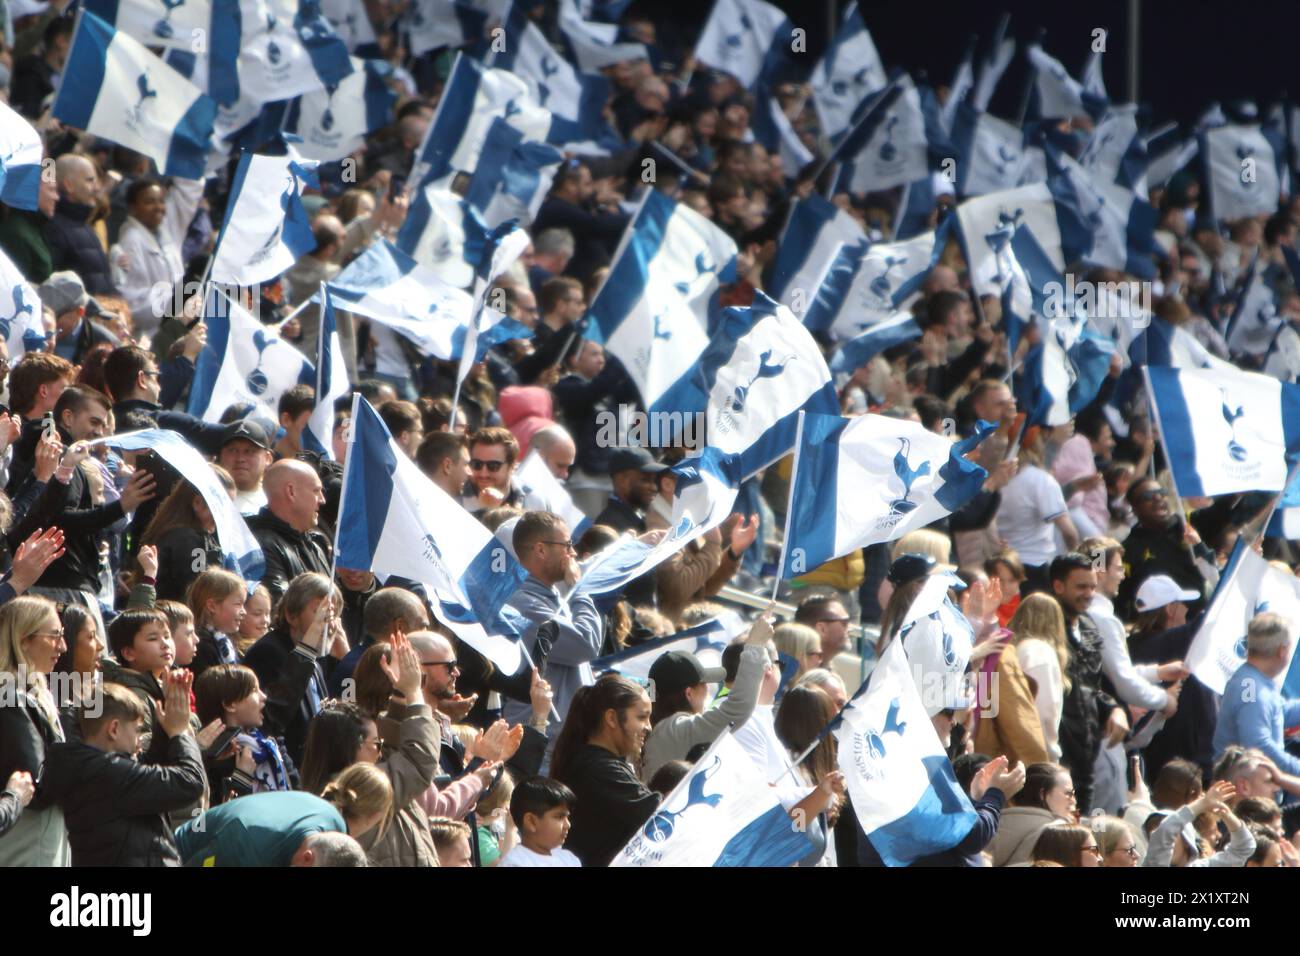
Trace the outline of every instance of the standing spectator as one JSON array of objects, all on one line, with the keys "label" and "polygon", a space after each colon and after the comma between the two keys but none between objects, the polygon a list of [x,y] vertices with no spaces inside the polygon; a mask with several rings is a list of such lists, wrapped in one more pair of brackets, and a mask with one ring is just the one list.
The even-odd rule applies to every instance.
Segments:
[{"label": "standing spectator", "polygon": [[29,55],[16,63],[10,95],[10,102],[14,109],[33,120],[41,116],[47,105],[46,101],[57,89],[70,50],[74,21],[71,17],[54,16],[44,26],[40,52]]},{"label": "standing spectator", "polygon": [[1060,485],[1044,468],[1041,432],[1027,434],[1019,454],[1020,467],[1015,476],[1002,488],[1000,505],[997,515],[997,527],[1008,546],[1016,551],[1023,565],[1026,579],[1022,587],[1022,595],[1034,590],[1049,589],[1048,567],[1059,552],[1054,533],[1059,531],[1069,551],[1077,545],[1079,536],[1070,517]]},{"label": "standing spectator", "polygon": [[115,249],[115,283],[128,303],[138,335],[151,335],[158,330],[167,304],[177,298],[173,289],[184,279],[184,265],[180,250],[203,195],[203,181],[174,178],[169,188],[151,177],[132,181],[125,192],[128,215],[122,226]]},{"label": "standing spectator", "polygon": [[1247,658],[1229,680],[1225,688],[1213,740],[1216,757],[1221,756],[1230,745],[1236,744],[1261,751],[1282,773],[1292,776],[1300,775],[1300,760],[1284,747],[1284,728],[1300,725],[1300,700],[1287,699],[1279,691],[1276,681],[1286,670],[1292,654],[1292,643],[1287,622],[1277,614],[1266,612],[1254,617],[1246,631]]},{"label": "standing spectator", "polygon": [[[88,352],[97,345],[106,345],[113,349],[119,344],[116,336],[88,318],[88,308],[94,303],[88,296],[79,276],[75,272],[63,271],[54,273],[41,285],[38,291],[42,304],[54,314],[56,333],[54,352],[74,365],[81,365]],[[95,312],[100,310],[94,304]]]},{"label": "standing spectator", "polygon": [[1143,479],[1130,485],[1126,499],[1137,521],[1124,543],[1124,560],[1127,567],[1127,577],[1120,588],[1117,609],[1126,616],[1134,613],[1133,598],[1137,587],[1151,575],[1162,574],[1171,578],[1182,588],[1202,593],[1205,584],[1204,577],[1198,565],[1198,559],[1213,566],[1214,560],[1213,552],[1203,544],[1190,522],[1183,522],[1172,513],[1168,497],[1162,486],[1153,479]]},{"label": "standing spectator", "polygon": [[320,508],[325,501],[320,478],[315,470],[302,462],[282,460],[267,468],[263,482],[268,504],[247,522],[264,553],[266,567],[262,581],[277,602],[297,575],[312,571],[330,575],[329,542],[316,530]]},{"label": "standing spectator", "polygon": [[268,504],[263,484],[266,472],[272,463],[271,441],[262,425],[249,419],[242,419],[228,424],[217,458],[219,464],[231,475],[236,487],[234,501],[239,512],[246,517],[254,516]]},{"label": "standing spectator", "polygon": [[53,216],[45,229],[45,238],[50,252],[52,269],[57,272],[67,270],[77,273],[83,281],[86,289],[92,295],[100,293],[117,294],[105,249],[90,223],[99,191],[99,180],[94,164],[86,157],[69,153],[57,159],[55,170],[60,196]]}]

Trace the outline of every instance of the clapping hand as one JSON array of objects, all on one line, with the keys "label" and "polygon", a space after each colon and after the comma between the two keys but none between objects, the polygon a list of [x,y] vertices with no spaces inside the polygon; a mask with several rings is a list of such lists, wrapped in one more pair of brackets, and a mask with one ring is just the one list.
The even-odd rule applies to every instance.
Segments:
[{"label": "clapping hand", "polygon": [[159,711],[158,724],[168,737],[177,737],[189,731],[190,703],[190,690],[193,679],[192,673],[186,670],[177,669],[169,672],[166,676],[163,702],[158,705]]},{"label": "clapping hand", "polygon": [[16,592],[21,594],[38,581],[48,566],[64,554],[64,534],[59,528],[51,528],[43,532],[39,529],[26,539],[19,547],[12,561],[12,571],[9,582]]}]

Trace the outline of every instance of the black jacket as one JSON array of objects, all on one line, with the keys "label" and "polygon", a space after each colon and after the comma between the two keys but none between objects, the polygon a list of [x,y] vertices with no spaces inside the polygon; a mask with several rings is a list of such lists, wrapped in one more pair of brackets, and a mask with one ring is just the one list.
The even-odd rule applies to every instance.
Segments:
[{"label": "black jacket", "polygon": [[1089,615],[1083,613],[1077,620],[1077,627],[1072,630],[1067,624],[1067,640],[1070,646],[1067,673],[1072,687],[1064,698],[1059,734],[1063,765],[1070,769],[1081,815],[1091,812],[1093,765],[1101,746],[1102,732],[1112,710],[1119,706],[1113,698],[1102,690],[1102,642],[1096,625]]},{"label": "black jacket", "polygon": [[149,416],[156,423],[157,427],[178,432],[191,444],[207,455],[215,457],[221,449],[228,426],[204,421],[184,412],[167,410],[160,405],[140,399],[133,399],[115,403],[112,410],[120,428],[125,413],[130,412],[141,412]]},{"label": "black jacket", "polygon": [[[38,784],[35,795],[28,809],[34,812],[48,807],[51,803],[42,775],[47,753],[60,740],[59,731],[31,697],[25,692],[14,694],[14,700],[0,707],[0,780],[7,781],[14,771],[27,771]],[[15,691],[12,684],[4,690],[7,696]]]},{"label": "black jacket", "polygon": [[117,337],[88,318],[83,318],[79,328],[76,333],[75,351],[70,361],[75,365],[81,364],[87,352],[97,345],[106,344],[115,348],[120,344]]},{"label": "black jacket", "polygon": [[[1210,779],[1215,754],[1213,740],[1218,711],[1218,696],[1192,675],[1183,685],[1176,712],[1155,735],[1142,754],[1145,774],[1152,783],[1163,766],[1174,758],[1190,759],[1201,767],[1206,781]],[[1133,635],[1128,644],[1134,664],[1161,664],[1176,660],[1186,660],[1190,645],[1199,628],[1199,620],[1191,620],[1182,626],[1146,636]]]},{"label": "black jacket", "polygon": [[339,660],[329,655],[317,658],[304,648],[298,649],[287,632],[273,628],[247,650],[243,663],[255,672],[267,698],[262,731],[269,736],[283,735],[288,755],[296,765],[301,763],[309,723],[319,709],[319,702],[328,698],[328,681]]},{"label": "black jacket", "polygon": [[555,401],[574,440],[576,450],[575,465],[589,474],[602,475],[607,473],[613,443],[603,434],[599,418],[601,412],[609,412],[617,421],[619,404],[639,406],[639,393],[623,367],[613,355],[608,355],[605,367],[595,378],[589,381],[574,373],[563,377],[553,387]]},{"label": "black jacket", "polygon": [[55,214],[45,227],[45,237],[50,253],[53,271],[71,270],[79,274],[89,295],[106,294],[118,294],[112,278],[107,255],[97,235],[88,222],[94,209],[89,205],[73,203],[61,198],[55,208]]},{"label": "black jacket", "polygon": [[262,583],[271,592],[273,603],[278,601],[294,578],[305,572],[318,572],[329,576],[331,572],[328,541],[317,532],[298,532],[265,507],[246,522],[262,549],[266,563]]},{"label": "black jacket", "polygon": [[[1181,523],[1174,518],[1166,528],[1152,531],[1139,525],[1134,527],[1125,541],[1123,557],[1126,571],[1115,605],[1116,613],[1123,617],[1135,616],[1133,601],[1138,587],[1148,577],[1158,574],[1168,575],[1184,588],[1202,593],[1205,581],[1183,541]],[[1214,563],[1214,553],[1202,543],[1193,548],[1196,554]],[[1189,610],[1194,613],[1201,609],[1201,601],[1188,602]]]},{"label": "black jacket", "polygon": [[223,553],[216,535],[196,528],[179,526],[170,529],[159,537],[156,543],[158,551],[158,570],[156,584],[156,599],[185,602],[187,588],[204,568],[221,568],[223,563]]},{"label": "black jacket", "polygon": [[43,783],[63,810],[74,866],[179,866],[181,862],[166,814],[200,801],[204,791],[204,774],[198,745],[189,733],[167,739],[164,764],[141,764],[125,753],[107,753],[85,743],[57,743],[51,750]]},{"label": "black jacket", "polygon": [[568,228],[574,236],[575,249],[564,273],[585,282],[594,270],[609,263],[630,217],[623,212],[607,213],[594,212],[563,199],[552,197],[543,202],[534,223],[535,234],[552,227]]},{"label": "black jacket", "polygon": [[584,867],[607,867],[614,857],[658,809],[660,798],[640,781],[630,765],[604,748],[590,744],[581,747],[559,777],[576,795],[576,804],[571,815],[571,829],[565,847],[580,858]]}]

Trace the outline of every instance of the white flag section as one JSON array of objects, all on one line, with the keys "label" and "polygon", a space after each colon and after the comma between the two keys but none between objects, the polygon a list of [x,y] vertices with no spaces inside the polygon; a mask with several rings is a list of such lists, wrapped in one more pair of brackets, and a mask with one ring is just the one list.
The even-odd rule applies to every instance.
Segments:
[{"label": "white flag section", "polygon": [[282,393],[298,384],[314,385],[316,378],[314,365],[293,346],[281,338],[275,326],[264,325],[244,308],[214,288],[209,292],[205,320],[208,331],[207,343],[197,359],[187,412],[205,421],[217,422],[225,410],[233,404],[249,402],[266,406],[278,418],[277,406]]},{"label": "white flag section", "polygon": [[721,283],[734,281],[737,246],[727,234],[702,215],[654,190],[648,192],[622,239],[606,279],[590,304],[587,337],[600,342],[622,361],[650,411],[681,410],[672,404],[659,405],[678,383],[688,381],[709,341],[710,320],[718,315],[718,294]]},{"label": "white flag section", "polygon": [[939,572],[930,575],[904,616],[898,637],[906,651],[909,667],[922,703],[931,718],[945,709],[959,710],[972,706],[965,676],[975,638],[972,625],[952,602],[948,594],[950,589],[962,590],[966,585],[952,572]]},{"label": "white flag section", "polygon": [[838,764],[847,781],[849,795],[861,828],[886,866],[906,866],[923,857],[951,849],[967,837],[978,818],[967,796],[955,779],[952,767],[913,682],[902,640],[891,641],[868,680],[846,707],[833,730],[838,743]]},{"label": "white flag section", "polygon": [[209,462],[177,432],[165,429],[150,429],[114,435],[94,440],[90,444],[104,444],[126,451],[150,450],[160,456],[200,493],[212,516],[223,555],[223,567],[240,575],[249,583],[250,590],[262,579],[265,568],[264,555],[257,541]]},{"label": "white flag section", "polygon": [[612,862],[613,867],[785,867],[812,853],[813,844],[778,801],[776,789],[768,785],[753,759],[728,731],[724,731]]},{"label": "white flag section", "polygon": [[320,294],[321,300],[315,390],[316,404],[302,433],[302,443],[305,450],[315,452],[330,460],[334,460],[333,437],[336,404],[350,393],[351,389],[337,327],[337,319],[332,301],[323,283]]},{"label": "white flag section", "polygon": [[0,102],[0,200],[10,207],[34,211],[38,210],[44,150],[41,136],[27,120],[6,104]]},{"label": "white flag section", "polygon": [[836,154],[843,163],[835,188],[857,194],[887,189],[915,182],[928,176],[928,145],[925,117],[919,92],[909,77],[904,75],[896,81],[897,93],[886,90],[877,105],[868,110],[840,143]]},{"label": "white flag section", "polygon": [[93,14],[81,12],[52,112],[54,117],[66,125],[97,135],[151,157],[163,174],[192,179],[203,177],[218,104],[134,39],[114,29]]},{"label": "white flag section", "polygon": [[575,0],[559,0],[558,25],[573,52],[578,68],[584,72],[595,73],[605,67],[630,60],[648,59],[648,52],[643,43],[617,43],[618,25],[584,20]]},{"label": "white flag section", "polygon": [[571,537],[577,541],[592,522],[574,503],[566,488],[555,476],[540,454],[531,449],[515,473],[515,479],[524,496],[523,507],[527,510],[549,511],[562,517],[572,532]]},{"label": "white flag section", "polygon": [[1274,147],[1258,126],[1226,125],[1205,131],[1203,149],[1208,169],[1208,190],[1211,212],[1217,220],[1230,221],[1250,216],[1270,214],[1276,209],[1282,189]]},{"label": "white flag section", "polygon": [[1066,119],[1085,113],[1082,98],[1083,86],[1067,73],[1063,65],[1035,44],[1027,48],[1027,56],[1036,73],[1035,87],[1039,100],[1039,115],[1045,119]]},{"label": "white flag section", "polygon": [[761,0],[715,0],[710,17],[695,45],[694,55],[698,63],[730,74],[738,79],[743,87],[751,89],[760,78],[770,51],[776,43],[790,44],[790,22],[781,10]]},{"label": "white flag section", "polygon": [[[1300,578],[1272,566],[1241,539],[1236,546],[1187,654],[1186,663],[1193,676],[1220,696],[1234,672],[1246,661],[1246,628],[1256,615],[1266,612],[1278,613],[1289,622],[1292,658],[1300,635]],[[1289,662],[1277,680],[1279,686],[1291,667]]]},{"label": "white flag section", "polygon": [[210,0],[83,0],[83,8],[119,30],[151,47],[174,48],[192,51],[199,36],[206,37],[211,26],[212,6]]},{"label": "white flag section", "polygon": [[723,523],[731,512],[742,480],[739,457],[722,455],[714,448],[706,447],[703,453],[683,460],[672,468],[677,476],[672,522],[665,536],[654,544],[626,535],[587,560],[571,594],[595,595],[613,592],[656,567],[698,537]]},{"label": "white flag section", "polygon": [[10,362],[14,363],[28,351],[43,351],[46,343],[42,304],[34,287],[29,284],[17,267],[4,252],[0,249],[0,337],[5,341]]},{"label": "white flag section", "polygon": [[857,3],[853,2],[844,10],[839,29],[827,50],[813,71],[810,81],[813,102],[825,136],[834,139],[851,126],[854,111],[868,94],[885,86],[886,76],[879,54],[859,12]]},{"label": "white flag section", "polygon": [[302,256],[317,247],[308,215],[301,201],[304,186],[320,187],[315,161],[301,159],[295,155],[267,156],[245,152],[241,159],[232,187],[225,220],[219,235],[210,273],[210,281],[240,286],[251,286],[274,279],[286,271]]},{"label": "white flag section", "polygon": [[801,421],[791,482],[785,545],[781,565],[782,578],[801,576],[832,559],[869,544],[894,540],[911,530],[925,527],[958,509],[982,488],[988,472],[963,457],[996,427],[985,423],[969,438],[956,443],[915,423],[869,413],[852,419],[831,415],[806,414]]},{"label": "white flag section", "polygon": [[1019,225],[1027,226],[1058,272],[1064,271],[1065,264],[1061,244],[1061,231],[1057,220],[1054,200],[1046,183],[1036,183],[1026,186],[973,198],[957,206],[957,216],[975,290],[978,295],[1000,295],[1004,286],[996,259],[1006,228],[1014,232]]},{"label": "white flag section", "polygon": [[707,668],[721,666],[721,653],[732,640],[747,632],[750,625],[735,611],[728,610],[718,617],[684,630],[628,647],[616,653],[591,661],[592,672],[598,674],[611,671],[634,678],[648,678],[651,667],[663,654],[673,651],[691,653]]},{"label": "white flag section", "polygon": [[1257,373],[1211,369],[1147,368],[1149,392],[1176,487],[1181,495],[1199,497],[1251,491],[1281,491],[1288,480],[1288,456],[1300,455],[1300,388]]},{"label": "white flag section", "polygon": [[358,395],[353,406],[351,443],[346,462],[338,517],[337,564],[343,568],[371,571],[380,578],[395,576],[424,584],[436,617],[508,675],[518,672],[523,662],[520,642],[503,633],[512,628],[501,617],[502,606],[526,576],[522,568],[489,531],[457,502],[428,479],[396,444],[372,407]]},{"label": "white flag section", "polygon": [[430,184],[414,196],[409,213],[396,239],[396,246],[426,269],[443,281],[458,288],[467,288],[473,283],[474,267],[464,256],[467,232],[473,225],[466,222],[468,203],[466,199],[441,186]]},{"label": "white flag section", "polygon": [[952,137],[964,159],[959,168],[958,190],[964,196],[985,195],[1047,180],[1046,160],[1042,148],[1026,146],[1024,134],[1019,128],[990,114],[978,112],[967,102],[957,107]]}]

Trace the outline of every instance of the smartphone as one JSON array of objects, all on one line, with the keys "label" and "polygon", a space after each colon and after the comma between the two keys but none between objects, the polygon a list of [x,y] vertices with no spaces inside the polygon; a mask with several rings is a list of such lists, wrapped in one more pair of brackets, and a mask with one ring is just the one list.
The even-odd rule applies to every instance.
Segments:
[{"label": "smartphone", "polygon": [[215,760],[225,751],[240,732],[240,727],[226,727],[218,736],[209,747],[203,753],[204,759]]},{"label": "smartphone", "polygon": [[1127,765],[1127,787],[1130,792],[1137,786],[1138,779],[1144,776],[1144,767],[1141,755],[1137,753],[1130,755]]},{"label": "smartphone", "polygon": [[402,196],[405,191],[406,183],[406,177],[399,175],[391,175],[388,193],[388,201],[395,201]]}]

